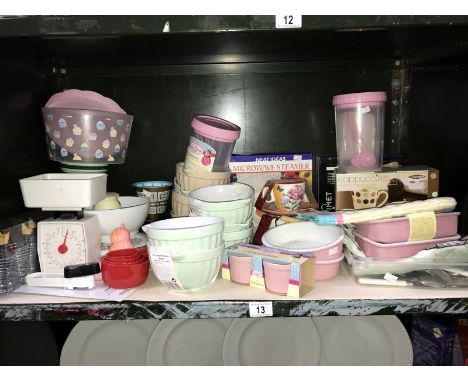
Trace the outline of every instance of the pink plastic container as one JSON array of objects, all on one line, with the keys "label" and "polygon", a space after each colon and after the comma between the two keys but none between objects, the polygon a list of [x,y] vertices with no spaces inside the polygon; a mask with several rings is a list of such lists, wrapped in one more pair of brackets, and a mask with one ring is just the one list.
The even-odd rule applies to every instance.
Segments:
[{"label": "pink plastic container", "polygon": [[195,170],[199,170],[211,172],[225,172],[229,171],[229,162],[236,140],[239,138],[241,129],[237,125],[222,119],[216,117],[204,115],[195,115],[191,123],[192,129],[189,146],[188,146],[184,164],[185,168]]},{"label": "pink plastic container", "polygon": [[252,270],[252,257],[243,256],[239,256],[229,255],[229,264],[230,274],[231,280],[237,283],[249,285],[250,283],[250,278]]},{"label": "pink plastic container", "polygon": [[[357,233],[362,236],[371,240],[382,243],[398,243],[405,242],[409,239],[410,229],[409,220],[406,216],[402,218],[387,219],[364,223],[357,224]],[[436,214],[436,233],[435,238],[442,238],[456,235],[458,228],[458,217],[461,212],[454,212],[450,213],[444,213]]]},{"label": "pink plastic container", "polygon": [[344,257],[343,253],[340,258],[332,260],[326,261],[317,261],[316,266],[315,281],[322,281],[331,279],[337,276],[340,268],[340,265]]},{"label": "pink plastic container", "polygon": [[398,243],[386,244],[379,243],[364,237],[358,234],[355,235],[356,241],[366,255],[370,257],[393,258],[404,258],[412,256],[416,254],[420,251],[441,243],[449,241],[458,240],[460,235],[429,240],[421,241],[402,242]]},{"label": "pink plastic container", "polygon": [[266,289],[275,293],[286,295],[288,290],[289,285],[290,271],[290,264],[281,264],[263,261],[264,276],[265,280],[265,285]]}]

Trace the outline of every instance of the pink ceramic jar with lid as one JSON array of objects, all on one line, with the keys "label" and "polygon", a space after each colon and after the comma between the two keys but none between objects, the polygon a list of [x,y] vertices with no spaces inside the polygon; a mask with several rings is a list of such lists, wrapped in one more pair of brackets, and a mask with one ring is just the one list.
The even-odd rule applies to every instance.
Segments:
[{"label": "pink ceramic jar with lid", "polygon": [[229,161],[237,139],[239,138],[241,129],[236,125],[228,121],[216,117],[205,115],[195,115],[191,121],[192,131],[189,144],[187,150],[184,165],[187,169],[207,171],[210,172],[224,172],[229,171]]},{"label": "pink ceramic jar with lid", "polygon": [[348,172],[371,171],[381,170],[383,162],[384,129],[385,115],[385,103],[387,99],[386,92],[375,92],[353,93],[333,96],[333,103],[335,111],[336,136],[338,159],[338,167]]}]

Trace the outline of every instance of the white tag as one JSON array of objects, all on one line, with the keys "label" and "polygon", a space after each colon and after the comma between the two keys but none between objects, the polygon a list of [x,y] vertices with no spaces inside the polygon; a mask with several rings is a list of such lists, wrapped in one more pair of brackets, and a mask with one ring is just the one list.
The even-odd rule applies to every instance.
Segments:
[{"label": "white tag", "polygon": [[152,266],[155,272],[158,279],[164,284],[170,288],[175,289],[181,289],[182,286],[175,276],[173,270],[172,256],[176,255],[177,253],[173,248],[157,247],[153,246],[149,246],[149,254],[151,258],[152,262]]},{"label": "white tag", "polygon": [[302,15],[296,14],[283,14],[281,15],[276,15],[275,19],[276,21],[276,28],[301,28],[302,26]]},{"label": "white tag", "polygon": [[386,273],[383,278],[388,281],[392,282],[396,282],[398,279],[398,277],[390,273]]},{"label": "white tag", "polygon": [[366,107],[362,107],[360,110],[360,113],[363,114],[370,112],[370,107],[368,106],[364,106]]},{"label": "white tag", "polygon": [[273,316],[272,302],[270,301],[267,301],[263,302],[249,302],[249,316],[252,317],[262,317]]}]

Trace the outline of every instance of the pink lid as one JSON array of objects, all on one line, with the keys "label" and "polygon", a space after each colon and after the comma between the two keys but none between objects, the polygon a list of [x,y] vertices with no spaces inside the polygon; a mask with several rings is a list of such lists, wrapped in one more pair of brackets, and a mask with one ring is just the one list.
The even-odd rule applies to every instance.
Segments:
[{"label": "pink lid", "polygon": [[333,104],[334,106],[338,105],[349,104],[361,103],[376,102],[385,102],[387,99],[386,92],[381,91],[379,92],[373,92],[353,93],[337,95],[333,97]]},{"label": "pink lid", "polygon": [[216,117],[205,115],[195,115],[192,120],[191,125],[195,131],[199,134],[212,139],[220,141],[229,142],[234,141],[239,138],[241,129],[236,125],[232,123],[222,119]]}]

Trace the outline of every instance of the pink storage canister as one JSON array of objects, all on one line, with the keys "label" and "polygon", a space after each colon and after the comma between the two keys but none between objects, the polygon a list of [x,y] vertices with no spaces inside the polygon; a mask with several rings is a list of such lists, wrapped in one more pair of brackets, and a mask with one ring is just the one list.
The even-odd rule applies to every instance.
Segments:
[{"label": "pink storage canister", "polygon": [[335,108],[336,140],[337,145],[338,163],[339,168],[349,172],[368,171],[380,170],[383,163],[384,126],[385,118],[385,104],[387,97],[385,92],[365,92],[363,93],[356,93],[337,95],[333,97],[333,104]]},{"label": "pink storage canister", "polygon": [[205,115],[195,115],[191,121],[192,131],[189,144],[187,149],[184,166],[188,169],[198,170],[212,172],[224,172],[229,171],[229,162],[236,140],[239,138],[241,129],[237,125],[222,119],[216,117]]}]

